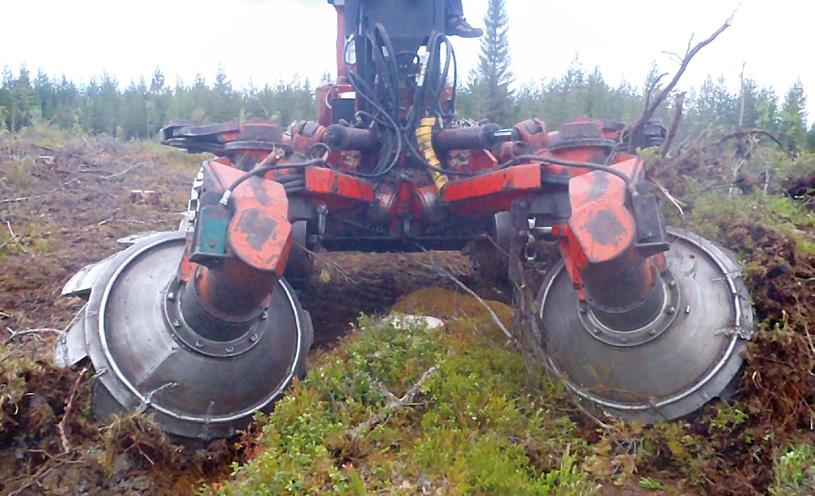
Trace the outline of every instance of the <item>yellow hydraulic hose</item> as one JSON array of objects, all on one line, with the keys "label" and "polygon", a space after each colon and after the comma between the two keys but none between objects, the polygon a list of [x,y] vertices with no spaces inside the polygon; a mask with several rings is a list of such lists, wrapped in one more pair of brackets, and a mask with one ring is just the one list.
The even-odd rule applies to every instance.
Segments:
[{"label": "yellow hydraulic hose", "polygon": [[438,191],[441,191],[448,182],[448,177],[437,169],[441,169],[441,163],[437,156],[432,144],[432,137],[433,129],[436,123],[436,117],[430,117],[421,119],[419,127],[417,127],[416,132],[417,143],[424,158],[433,169],[430,169],[431,174]]}]

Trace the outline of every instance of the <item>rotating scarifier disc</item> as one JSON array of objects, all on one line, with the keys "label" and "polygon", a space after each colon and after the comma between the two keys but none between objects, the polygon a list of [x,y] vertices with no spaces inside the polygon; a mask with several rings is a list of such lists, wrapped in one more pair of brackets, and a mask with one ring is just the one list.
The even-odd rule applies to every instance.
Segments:
[{"label": "rotating scarifier disc", "polygon": [[74,276],[65,287],[62,294],[88,297],[88,302],[57,346],[57,362],[66,367],[89,355],[95,368],[98,381],[94,388],[94,408],[97,415],[104,416],[123,410],[139,410],[152,415],[167,432],[181,437],[207,439],[228,436],[247,422],[255,411],[268,409],[295,377],[304,373],[305,356],[312,339],[310,316],[301,307],[289,285],[281,279],[271,295],[270,305],[256,320],[243,336],[225,343],[191,339],[190,330],[179,313],[173,283],[185,246],[184,232],[153,234],[130,240],[132,246],[97,264],[87,267]]},{"label": "rotating scarifier disc", "polygon": [[543,341],[551,367],[561,376],[580,401],[596,411],[604,411],[625,419],[650,423],[682,417],[696,410],[713,398],[724,396],[740,369],[742,362],[741,354],[753,332],[753,315],[747,291],[736,263],[712,242],[685,231],[670,228],[671,250],[666,254],[667,270],[656,283],[664,285],[666,298],[660,316],[648,325],[622,332],[606,327],[593,316],[591,308],[581,305],[562,263],[550,271],[543,284],[539,297],[540,313],[543,323]]}]

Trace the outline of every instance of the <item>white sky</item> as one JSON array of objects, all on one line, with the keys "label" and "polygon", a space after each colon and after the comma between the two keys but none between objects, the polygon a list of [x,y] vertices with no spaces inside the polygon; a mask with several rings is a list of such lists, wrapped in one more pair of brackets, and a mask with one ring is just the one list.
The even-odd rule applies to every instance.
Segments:
[{"label": "white sky", "polygon": [[[0,0],[3,36],[0,42],[0,67],[9,66],[14,72],[23,63],[33,72],[39,68],[83,82],[105,70],[125,84],[144,75],[147,80],[155,67],[160,66],[171,82],[178,76],[188,83],[199,73],[211,80],[220,63],[236,87],[252,82],[258,87],[296,74],[316,80],[326,71],[334,72],[335,13],[325,0]],[[560,76],[578,54],[585,69],[599,66],[609,82],[616,84],[623,79],[640,86],[652,61],[656,61],[664,72],[675,70],[677,64],[663,51],[684,52],[691,34],[697,42],[712,33],[739,4],[738,0],[620,0],[615,2],[591,0],[507,0],[513,68],[518,83]],[[680,86],[699,86],[707,74],[724,75],[732,87],[737,87],[743,62],[748,75],[782,94],[799,78],[809,96],[810,122],[815,116],[815,68],[811,27],[815,16],[815,3],[807,0],[742,0],[731,28],[696,58]],[[478,41],[455,39],[464,77],[477,59]],[[487,0],[463,0],[470,22],[481,26]]]}]

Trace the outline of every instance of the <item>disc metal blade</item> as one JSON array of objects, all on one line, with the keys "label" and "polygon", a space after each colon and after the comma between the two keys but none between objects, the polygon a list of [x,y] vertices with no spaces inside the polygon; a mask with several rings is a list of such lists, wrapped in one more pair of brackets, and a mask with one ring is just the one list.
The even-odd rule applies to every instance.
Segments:
[{"label": "disc metal blade", "polygon": [[174,278],[185,247],[185,233],[173,232],[137,239],[131,247],[106,260],[103,273],[96,273],[87,306],[84,310],[84,328],[87,351],[96,370],[101,392],[93,397],[104,399],[95,403],[97,414],[104,416],[123,410],[144,412],[152,415],[168,433],[187,438],[209,439],[228,436],[246,424],[255,411],[269,409],[294,377],[303,374],[306,354],[312,340],[310,319],[285,281],[281,280],[272,293],[271,305],[264,314],[263,329],[255,343],[239,354],[216,356],[201,351],[179,339],[166,315],[166,301],[173,298],[167,290]]},{"label": "disc metal blade", "polygon": [[670,228],[671,248],[666,255],[668,268],[679,288],[679,305],[665,310],[677,313],[669,329],[655,338],[634,346],[616,344],[581,323],[578,298],[562,262],[547,275],[539,296],[540,310],[544,331],[544,344],[550,367],[560,376],[581,402],[596,410],[604,411],[624,419],[650,423],[682,417],[698,409],[713,398],[722,396],[743,365],[741,355],[754,330],[753,315],[748,293],[737,264],[722,250],[709,241],[686,231]]}]

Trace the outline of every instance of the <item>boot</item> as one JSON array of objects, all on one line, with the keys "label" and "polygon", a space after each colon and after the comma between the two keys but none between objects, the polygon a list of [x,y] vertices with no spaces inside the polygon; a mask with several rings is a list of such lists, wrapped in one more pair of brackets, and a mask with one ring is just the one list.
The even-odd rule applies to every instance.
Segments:
[{"label": "boot", "polygon": [[465,38],[477,38],[483,35],[482,29],[471,26],[464,17],[456,16],[447,18],[446,27],[447,35],[453,36],[457,36]]}]

